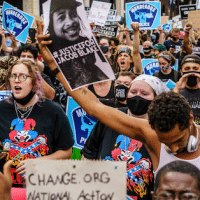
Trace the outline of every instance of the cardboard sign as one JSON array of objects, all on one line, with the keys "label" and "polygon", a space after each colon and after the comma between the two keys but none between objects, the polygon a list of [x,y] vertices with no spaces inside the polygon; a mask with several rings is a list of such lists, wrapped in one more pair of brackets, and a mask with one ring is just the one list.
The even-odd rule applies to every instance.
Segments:
[{"label": "cardboard sign", "polygon": [[181,17],[182,16],[178,15],[172,18],[173,24],[173,28],[179,28],[179,29],[183,28],[182,21],[181,22]]},{"label": "cardboard sign", "polygon": [[126,23],[130,30],[132,30],[131,25],[129,25],[133,22],[139,22],[140,26],[140,30],[149,29],[156,29],[160,24],[161,19],[161,15],[160,10],[161,10],[161,6],[160,2],[136,2],[134,3],[127,3],[126,6]]},{"label": "cardboard sign", "polygon": [[169,16],[161,16],[161,24],[168,24]]},{"label": "cardboard sign", "polygon": [[117,25],[112,25],[114,26],[102,26],[98,33],[100,35],[102,35],[110,37],[116,37],[117,33],[118,27]]},{"label": "cardboard sign", "polygon": [[[97,82],[101,82],[115,79],[114,73],[109,63],[104,55],[101,50],[92,32],[86,16],[85,10],[82,0],[58,0],[50,1],[48,0],[43,7],[44,19],[45,26],[44,29],[44,34],[50,33],[50,38],[48,39],[54,41],[48,47],[67,83],[68,83],[72,91],[86,85],[92,84]],[[63,17],[60,18],[59,11],[61,10],[65,10]],[[67,27],[63,21],[64,18],[71,18],[71,20],[67,20]],[[108,8],[101,4],[102,5],[101,9]]]},{"label": "cardboard sign", "polygon": [[5,2],[4,1],[2,14],[3,16],[3,28],[15,36],[16,40],[21,41],[19,42],[25,43],[28,35],[28,31],[31,27],[34,20],[34,17],[31,16],[16,8]]},{"label": "cardboard sign", "polygon": [[111,5],[111,3],[100,2],[98,1],[93,1],[90,12],[88,18],[88,19],[90,23],[93,22],[95,23],[95,25],[102,26],[106,25],[105,24],[106,19],[107,21],[107,16],[108,16]]},{"label": "cardboard sign", "polygon": [[193,11],[188,11],[188,23],[192,23],[193,28],[195,29],[199,29],[200,27],[200,19],[199,21],[200,17],[200,10],[197,10]]},{"label": "cardboard sign", "polygon": [[184,20],[184,19],[188,19],[188,11],[196,10],[196,4],[191,4],[193,5],[183,5],[179,6],[179,12],[181,16],[181,19]]},{"label": "cardboard sign", "polygon": [[80,149],[82,149],[83,148],[85,143],[91,132],[97,121],[95,118],[87,114],[76,102],[72,97],[68,97],[67,108],[67,110],[66,111],[73,134],[74,141],[74,147]]},{"label": "cardboard sign", "polygon": [[105,199],[110,200],[122,200],[126,199],[126,162],[120,162],[108,161],[104,162],[100,161],[88,161],[66,160],[40,160],[35,159],[27,161],[26,172],[26,200],[34,200],[38,199],[47,200],[51,199],[76,200],[84,200],[88,199],[95,200],[101,200]]}]

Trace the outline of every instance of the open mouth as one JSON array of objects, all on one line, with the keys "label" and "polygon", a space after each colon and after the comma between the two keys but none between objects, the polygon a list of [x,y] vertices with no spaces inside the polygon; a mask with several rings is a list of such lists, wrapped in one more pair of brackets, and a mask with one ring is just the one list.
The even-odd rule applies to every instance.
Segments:
[{"label": "open mouth", "polygon": [[21,87],[17,86],[16,85],[14,89],[17,91],[21,91],[23,89]]}]

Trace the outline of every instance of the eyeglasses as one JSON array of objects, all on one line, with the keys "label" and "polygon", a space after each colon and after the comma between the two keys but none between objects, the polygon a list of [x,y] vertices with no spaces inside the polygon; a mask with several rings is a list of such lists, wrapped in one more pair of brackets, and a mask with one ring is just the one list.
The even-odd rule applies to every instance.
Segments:
[{"label": "eyeglasses", "polygon": [[17,77],[20,82],[24,82],[28,77],[32,77],[24,74],[20,74],[18,77],[16,74],[11,74],[9,80],[11,81],[15,81]]},{"label": "eyeglasses", "polygon": [[[176,195],[172,193],[166,192],[161,192],[156,195],[154,195],[154,199],[157,200],[175,200]],[[186,193],[182,193],[178,194],[178,199],[181,200],[198,200],[200,197],[200,195],[199,197],[196,193],[190,192],[184,192]]]}]

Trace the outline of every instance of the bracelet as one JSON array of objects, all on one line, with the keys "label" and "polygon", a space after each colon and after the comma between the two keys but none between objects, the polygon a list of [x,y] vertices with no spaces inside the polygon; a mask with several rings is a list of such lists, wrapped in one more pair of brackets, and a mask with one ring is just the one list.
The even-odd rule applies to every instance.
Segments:
[{"label": "bracelet", "polygon": [[53,70],[51,71],[53,72],[51,72],[53,76],[56,76],[60,71],[57,67]]},{"label": "bracelet", "polygon": [[119,30],[119,32],[124,32],[124,30]]}]

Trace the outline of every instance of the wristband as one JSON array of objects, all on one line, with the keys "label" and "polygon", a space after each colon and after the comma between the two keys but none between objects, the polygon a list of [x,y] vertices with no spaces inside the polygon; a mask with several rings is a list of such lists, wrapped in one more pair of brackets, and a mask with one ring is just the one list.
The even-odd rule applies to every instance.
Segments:
[{"label": "wristband", "polygon": [[51,72],[53,76],[56,76],[60,71],[57,67],[53,70],[51,71],[53,72]]}]

